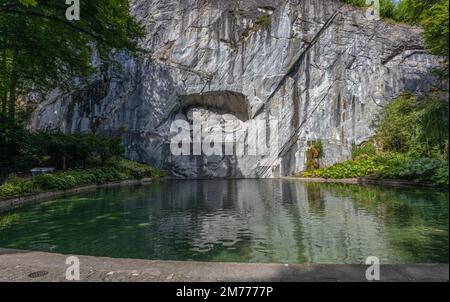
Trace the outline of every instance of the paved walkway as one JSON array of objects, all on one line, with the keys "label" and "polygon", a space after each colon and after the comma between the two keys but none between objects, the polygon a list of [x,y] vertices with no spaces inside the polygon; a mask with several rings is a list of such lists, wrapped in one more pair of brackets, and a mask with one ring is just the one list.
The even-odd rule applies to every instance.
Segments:
[{"label": "paved walkway", "polygon": [[[358,281],[366,281],[365,274],[367,266],[359,265],[293,265],[271,264],[249,264],[197,262],[157,261],[126,259],[116,259],[99,257],[79,256],[80,262],[80,273],[81,281],[97,282],[102,281],[154,281],[163,282],[190,281],[194,282],[223,281],[251,281],[255,282],[264,281],[285,281],[289,282],[310,281],[335,282]],[[70,266],[66,264],[66,255],[37,252],[20,251],[0,249],[0,282],[9,281],[65,281],[65,271]],[[431,264],[429,265],[385,265],[380,268],[381,281],[436,281],[449,282],[449,264]],[[33,278],[30,274],[44,271],[44,275]]]}]

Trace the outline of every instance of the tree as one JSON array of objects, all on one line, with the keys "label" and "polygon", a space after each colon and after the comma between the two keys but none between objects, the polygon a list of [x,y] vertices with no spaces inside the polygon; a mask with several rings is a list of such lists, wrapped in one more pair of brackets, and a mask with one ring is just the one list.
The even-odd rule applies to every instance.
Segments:
[{"label": "tree", "polygon": [[8,79],[9,71],[7,59],[8,59],[7,51],[8,50],[4,49],[1,53],[0,62],[0,92],[1,112],[2,114],[6,114],[7,108],[8,89],[9,85]]},{"label": "tree", "polygon": [[442,71],[442,76],[447,79],[449,74],[448,60],[449,50],[449,1],[443,1],[431,7],[423,18],[422,23],[424,25],[425,31],[424,36],[429,49],[433,54],[442,56],[447,58],[447,63],[444,67]]},{"label": "tree", "polygon": [[435,5],[448,0],[400,0],[397,6],[395,15],[395,19],[399,21],[415,24],[421,24],[422,20],[426,17],[428,10]]},{"label": "tree", "polygon": [[66,10],[70,7],[60,0],[0,0],[0,50],[2,55],[0,70],[2,109],[5,109],[6,99],[8,99],[8,110],[10,119],[14,120],[18,96],[35,91],[44,91],[57,87],[64,89],[73,86],[72,81],[77,78],[86,80],[91,73],[95,70],[92,65],[92,56],[95,52],[106,65],[113,62],[110,55],[112,51],[128,51],[132,53],[139,51],[137,44],[139,38],[143,36],[143,31],[134,21],[129,13],[129,5],[127,0],[104,0],[100,1],[80,0],[81,16],[79,21],[67,21],[66,16]]},{"label": "tree", "polygon": [[[447,0],[379,0],[381,17],[391,19],[395,21],[418,25],[424,27],[424,35],[426,46],[431,53],[446,58],[444,66],[438,71],[442,78],[448,78],[449,32],[449,1]],[[362,0],[340,0],[343,2],[357,6],[367,6],[368,1]]]},{"label": "tree", "polygon": [[415,157],[428,157],[448,160],[448,140],[449,118],[448,116],[449,102],[440,100],[438,91],[432,91],[424,99],[418,99],[415,95],[407,94],[395,99],[387,106],[383,116],[378,123],[377,131],[375,137],[376,141],[382,146],[384,151],[389,151],[407,153]]}]

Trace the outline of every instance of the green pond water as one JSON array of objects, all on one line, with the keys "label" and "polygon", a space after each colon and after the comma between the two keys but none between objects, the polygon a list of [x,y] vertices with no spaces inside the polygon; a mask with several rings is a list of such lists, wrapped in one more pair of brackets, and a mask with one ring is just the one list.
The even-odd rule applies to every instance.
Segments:
[{"label": "green pond water", "polygon": [[368,256],[376,256],[384,263],[448,263],[448,234],[449,228],[448,213],[449,195],[447,191],[416,189],[399,189],[338,184],[316,184],[290,180],[210,180],[194,181],[174,180],[158,182],[145,186],[105,189],[28,206],[18,210],[0,215],[0,247],[53,252],[69,254],[150,259],[277,263],[363,263]]}]

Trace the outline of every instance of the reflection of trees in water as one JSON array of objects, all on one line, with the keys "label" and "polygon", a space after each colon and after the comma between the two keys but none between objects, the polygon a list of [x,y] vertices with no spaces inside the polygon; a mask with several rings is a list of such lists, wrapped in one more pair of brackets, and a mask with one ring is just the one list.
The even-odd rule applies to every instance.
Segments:
[{"label": "reflection of trees in water", "polygon": [[[226,260],[230,258],[236,258],[245,261],[264,261],[268,262],[287,261],[297,258],[297,250],[295,236],[291,230],[295,227],[287,217],[290,213],[281,205],[281,195],[279,183],[271,180],[264,180],[222,181],[203,181],[197,186],[195,181],[177,182],[177,191],[182,191],[183,195],[172,195],[176,200],[176,208],[172,208],[172,211],[164,213],[158,223],[160,231],[164,233],[177,233],[189,239],[190,250],[197,259],[220,260]],[[186,225],[175,215],[181,210],[186,213],[184,209],[188,209],[189,215],[183,214]],[[197,200],[197,204],[192,208],[192,200]],[[225,253],[220,247],[228,249]],[[165,190],[175,189],[168,186]]]},{"label": "reflection of trees in water", "polygon": [[52,249],[57,252],[119,257],[183,260],[277,262],[360,262],[370,255],[378,256],[383,260],[415,262],[419,260],[442,261],[449,252],[444,250],[448,243],[448,193],[413,189],[394,189],[353,185],[303,183],[298,181],[276,180],[213,180],[209,181],[174,181],[160,182],[142,187],[108,189],[33,206],[7,215],[0,216],[0,246],[22,248]]},{"label": "reflection of trees in water", "polygon": [[362,261],[369,249],[383,249],[383,241],[376,236],[377,224],[369,214],[356,212],[350,199],[337,199],[328,191],[322,189],[319,185],[294,181],[289,181],[283,188],[283,199],[292,213],[299,213],[290,217],[296,224],[295,232],[298,241],[297,246],[301,247],[301,254],[307,262],[329,262],[340,263],[344,262],[353,263]]},{"label": "reflection of trees in water", "polygon": [[288,212],[292,214],[291,219],[293,226],[292,232],[293,232],[297,249],[297,259],[296,259],[298,263],[304,263],[309,262],[307,257],[305,257],[304,235],[302,223],[301,210],[297,205],[296,201],[299,201],[298,190],[291,190],[292,186],[286,182],[282,182],[281,184],[282,200],[283,204],[286,208]]},{"label": "reflection of trees in water", "polygon": [[[322,200],[325,200],[330,213],[330,202],[336,197],[344,204],[349,200],[353,209],[342,213],[343,219],[351,223],[356,223],[360,227],[363,235],[375,238],[369,234],[380,234],[376,237],[382,238],[386,257],[394,261],[402,261],[411,262],[418,258],[426,259],[430,262],[435,261],[442,261],[448,258],[448,210],[448,192],[409,188],[388,188],[384,187],[341,184],[318,184],[311,183],[305,184],[307,189],[307,199],[313,198],[309,205],[314,205],[318,195],[322,196]],[[373,247],[372,251],[381,250],[368,238],[362,238],[363,242]],[[371,219],[374,233],[367,228]],[[354,217],[360,217],[358,221],[354,221]],[[345,230],[351,230],[350,224]],[[353,212],[356,216],[351,218]],[[352,238],[352,234],[346,238]]]},{"label": "reflection of trees in water", "polygon": [[310,185],[306,184],[307,201],[308,201],[310,209],[317,215],[320,215],[324,213],[325,207],[325,203],[322,197],[321,192],[321,188],[318,186]]}]

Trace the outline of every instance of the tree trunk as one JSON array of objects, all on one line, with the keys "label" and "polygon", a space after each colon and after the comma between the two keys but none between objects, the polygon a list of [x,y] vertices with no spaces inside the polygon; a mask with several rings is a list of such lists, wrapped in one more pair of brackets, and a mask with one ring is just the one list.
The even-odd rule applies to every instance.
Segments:
[{"label": "tree trunk", "polygon": [[12,63],[12,69],[10,81],[9,94],[9,117],[14,123],[15,119],[16,97],[17,83],[17,68],[18,50],[14,50],[13,54]]},{"label": "tree trunk", "polygon": [[67,170],[66,169],[66,153],[64,150],[63,155],[63,171]]},{"label": "tree trunk", "polygon": [[[1,109],[4,114],[6,114],[7,108],[7,99],[8,93],[7,94],[8,89],[7,86],[7,82],[5,78],[4,80],[4,85],[3,85],[0,97],[1,97]],[[7,67],[7,61],[6,50],[3,51],[2,62],[2,67],[4,71],[4,73],[6,73]]]},{"label": "tree trunk", "polygon": [[7,88],[5,87],[2,92],[2,97],[1,95],[2,100],[1,109],[2,107],[2,111],[5,115],[7,111],[7,99],[8,97]]}]

